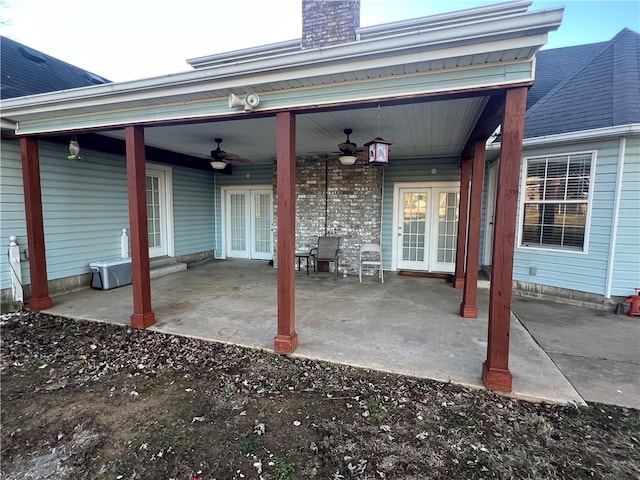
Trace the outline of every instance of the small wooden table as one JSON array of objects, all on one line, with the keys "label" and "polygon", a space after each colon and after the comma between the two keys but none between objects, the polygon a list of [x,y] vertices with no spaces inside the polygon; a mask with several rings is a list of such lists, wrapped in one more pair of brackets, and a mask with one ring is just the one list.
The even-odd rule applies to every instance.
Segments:
[{"label": "small wooden table", "polygon": [[296,252],[295,255],[297,261],[298,267],[298,271],[301,271],[301,260],[304,258],[306,262],[306,274],[309,275],[310,265],[310,254],[305,252]]}]

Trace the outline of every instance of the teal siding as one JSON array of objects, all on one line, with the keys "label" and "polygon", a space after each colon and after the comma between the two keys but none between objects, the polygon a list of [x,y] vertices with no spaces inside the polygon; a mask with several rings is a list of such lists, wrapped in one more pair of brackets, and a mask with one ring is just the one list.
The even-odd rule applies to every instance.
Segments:
[{"label": "teal siding", "polygon": [[[124,157],[87,150],[82,151],[83,160],[79,162],[68,161],[66,146],[41,141],[39,145],[47,269],[50,280],[88,273],[91,262],[120,256],[120,237],[122,228],[129,228],[128,195],[126,165]],[[172,167],[174,236],[176,255],[196,253],[213,249],[214,228],[213,173],[177,167]],[[22,251],[27,244],[19,142],[3,141],[0,168],[2,215],[0,219],[0,234],[4,245],[8,245],[8,236],[16,235]],[[11,288],[9,267],[5,254],[1,261],[0,288]],[[28,262],[22,262],[22,272],[24,284],[30,283]]]},{"label": "teal siding", "polygon": [[[398,183],[460,181],[459,157],[436,157],[432,158],[390,161],[390,165],[384,168],[383,206],[382,221],[382,237],[381,244],[383,252],[383,263],[385,269],[390,269],[392,264],[393,204],[394,185]],[[437,172],[434,176],[431,172],[431,168],[436,168]]]},{"label": "teal siding", "polygon": [[[611,225],[613,213],[617,164],[618,160],[618,140],[613,140],[602,141],[543,148],[527,149],[522,154],[528,157],[543,155],[563,154],[582,151],[596,151],[595,182],[592,193],[590,228],[586,253],[578,253],[517,247],[515,252],[514,275],[515,280],[604,295],[611,236]],[[537,276],[530,275],[528,269],[533,266],[537,268]]]},{"label": "teal siding", "polygon": [[215,255],[216,259],[223,257],[222,246],[222,227],[221,220],[222,215],[221,208],[221,191],[222,187],[237,186],[245,186],[266,185],[271,186],[275,185],[275,171],[273,165],[266,165],[244,166],[241,165],[233,167],[233,175],[215,174]]},{"label": "teal siding", "polygon": [[[24,204],[24,197],[19,142],[2,140],[0,155],[0,204],[1,208],[0,215],[0,243],[1,247],[0,268],[0,288],[11,288],[11,281],[10,266],[8,262],[7,251],[9,243],[9,236],[15,235],[22,251],[26,248],[27,243]],[[26,262],[23,262],[21,272],[24,283],[29,283],[29,273]]]},{"label": "teal siding", "polygon": [[48,278],[52,280],[89,272],[89,262],[120,256],[120,238],[122,228],[129,228],[126,165],[121,157],[83,150],[83,160],[77,163],[66,159],[68,153],[65,146],[39,142],[44,223]]},{"label": "teal siding", "polygon": [[176,256],[214,250],[214,205],[213,182],[213,172],[208,172],[178,167],[173,167],[172,173],[173,183],[173,208],[175,252]]},{"label": "teal siding", "polygon": [[640,138],[627,138],[623,180],[620,201],[618,225],[611,295],[616,296],[624,296],[634,293],[634,288],[640,287]]}]

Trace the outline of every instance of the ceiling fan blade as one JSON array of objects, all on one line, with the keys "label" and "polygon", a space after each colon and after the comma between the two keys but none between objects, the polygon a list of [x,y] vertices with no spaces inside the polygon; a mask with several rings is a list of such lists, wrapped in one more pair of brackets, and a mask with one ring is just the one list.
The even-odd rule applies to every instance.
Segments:
[{"label": "ceiling fan blade", "polygon": [[224,160],[230,162],[228,163],[237,164],[245,164],[243,165],[249,164],[253,164],[254,162],[248,159],[235,155],[231,158],[227,158]]},{"label": "ceiling fan blade", "polygon": [[339,150],[342,152],[347,152],[354,153],[357,149],[356,150],[356,145],[352,143],[342,143],[338,145]]}]

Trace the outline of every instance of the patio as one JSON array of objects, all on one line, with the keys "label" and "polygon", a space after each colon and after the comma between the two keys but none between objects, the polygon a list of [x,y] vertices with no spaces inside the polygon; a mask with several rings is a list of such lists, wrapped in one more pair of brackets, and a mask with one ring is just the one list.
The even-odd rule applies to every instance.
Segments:
[{"label": "patio", "polygon": [[[293,355],[480,388],[484,388],[481,377],[482,363],[486,359],[488,289],[478,290],[478,319],[461,318],[458,313],[462,292],[441,279],[401,276],[389,271],[381,285],[376,277],[366,277],[361,284],[355,276],[334,280],[333,273],[307,274],[296,271],[296,328],[299,344]],[[194,337],[272,351],[277,324],[277,271],[265,262],[235,259],[199,264],[187,270],[151,280],[152,305],[157,321],[150,329],[159,332]],[[510,370],[513,375],[513,397],[533,400],[582,404],[583,400],[547,355],[512,314],[510,342]],[[107,291],[87,289],[53,297],[53,306],[44,313],[80,319],[128,325],[133,311],[132,285]]]}]

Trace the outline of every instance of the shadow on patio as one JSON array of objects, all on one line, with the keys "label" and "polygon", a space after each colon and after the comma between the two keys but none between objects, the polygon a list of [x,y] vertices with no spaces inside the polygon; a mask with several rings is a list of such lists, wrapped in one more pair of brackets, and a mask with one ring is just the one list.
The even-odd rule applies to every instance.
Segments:
[{"label": "shadow on patio", "polygon": [[[488,291],[480,289],[478,293],[479,319],[465,319],[458,315],[462,292],[440,279],[407,277],[388,272],[383,285],[373,276],[365,277],[361,284],[355,276],[335,280],[330,273],[312,273],[307,276],[304,271],[296,273],[296,328],[300,344],[293,355],[483,388],[481,377],[482,363],[486,356]],[[152,280],[152,304],[157,323],[150,330],[258,348],[272,351],[277,322],[277,272],[264,261],[224,260],[195,266],[187,270]],[[583,400],[516,318],[512,315],[510,343],[510,369],[513,375],[513,395],[520,398],[566,403],[571,402],[582,404]],[[54,306],[45,313],[83,319],[128,325],[132,310],[132,286],[107,291],[87,289],[54,297]]]}]

